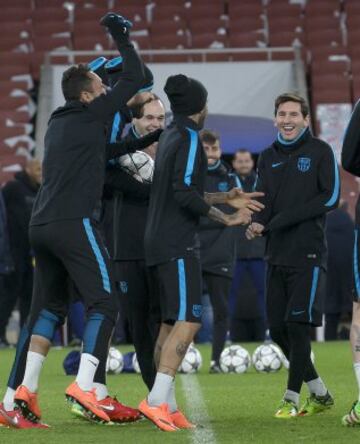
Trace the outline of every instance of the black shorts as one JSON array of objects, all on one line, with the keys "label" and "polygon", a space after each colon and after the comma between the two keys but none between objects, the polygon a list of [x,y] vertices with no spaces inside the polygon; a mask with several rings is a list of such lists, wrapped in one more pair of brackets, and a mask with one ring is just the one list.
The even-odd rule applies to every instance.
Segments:
[{"label": "black shorts", "polygon": [[80,294],[88,313],[101,313],[111,320],[115,321],[118,313],[118,306],[112,278],[111,262],[100,232],[95,222],[86,218],[80,219],[66,220],[30,227],[30,240],[35,256],[35,264],[34,297],[35,301],[42,301],[43,308],[55,314],[63,320],[67,314],[70,301],[70,294],[68,290],[68,278],[72,280]]},{"label": "black shorts", "polygon": [[354,292],[353,290],[354,298],[354,302],[360,303],[360,273],[359,262],[360,240],[360,227],[356,225],[355,232],[354,242],[353,257],[353,266],[354,288]]},{"label": "black shorts", "polygon": [[326,283],[326,273],[324,269],[320,267],[303,267],[303,268],[269,265],[267,273],[267,292],[266,301],[268,321],[270,327],[280,327],[286,322],[298,322],[311,324],[315,326],[322,326],[323,306],[324,294]]},{"label": "black shorts", "polygon": [[200,259],[194,256],[184,257],[150,267],[151,279],[151,290],[152,298],[159,303],[161,314],[161,321],[167,323],[173,323],[177,321],[184,321],[188,322],[201,323],[202,307],[201,296],[202,298],[202,279]]}]

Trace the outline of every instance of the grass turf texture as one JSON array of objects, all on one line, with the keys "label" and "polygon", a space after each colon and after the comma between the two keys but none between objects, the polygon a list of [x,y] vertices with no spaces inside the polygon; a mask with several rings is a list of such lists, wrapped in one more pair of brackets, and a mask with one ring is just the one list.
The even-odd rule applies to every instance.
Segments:
[{"label": "grass turf texture", "polygon": [[[273,419],[273,416],[284,391],[288,372],[284,369],[274,374],[258,374],[253,367],[244,375],[209,375],[210,346],[199,346],[203,358],[203,366],[197,376],[217,443],[321,443],[339,443],[360,442],[360,428],[343,428],[340,423],[341,418],[349,409],[358,394],[352,369],[350,349],[348,342],[313,344],[317,367],[335,398],[335,407],[329,411],[318,416],[288,420]],[[192,432],[184,431],[173,433],[164,433],[157,430],[150,422],[145,420],[138,423],[120,426],[102,426],[88,423],[72,416],[65,402],[64,390],[74,377],[63,375],[62,360],[69,350],[52,350],[45,364],[40,384],[40,402],[44,421],[52,426],[50,430],[17,430],[0,428],[0,443],[9,444],[23,442],[27,444],[79,444],[148,443],[207,443],[206,437],[200,441],[196,440]],[[107,377],[111,394],[117,394],[122,402],[135,406],[146,396],[145,387],[137,374],[122,374]],[[0,384],[2,397],[14,354],[14,350],[0,350]],[[185,400],[181,387],[181,381],[177,380],[178,404],[186,411],[186,403],[192,400]],[[244,345],[251,353],[255,348],[255,344]],[[302,401],[307,397],[307,391],[305,386],[302,395]],[[118,347],[123,352],[130,351],[130,347]],[[192,374],[185,378],[194,378]]]}]

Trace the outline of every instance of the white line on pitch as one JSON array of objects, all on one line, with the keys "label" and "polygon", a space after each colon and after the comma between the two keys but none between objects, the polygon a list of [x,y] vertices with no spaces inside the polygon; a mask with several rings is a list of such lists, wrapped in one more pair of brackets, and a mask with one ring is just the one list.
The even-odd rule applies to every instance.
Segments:
[{"label": "white line on pitch", "polygon": [[187,407],[186,412],[190,420],[195,423],[201,425],[196,428],[192,434],[192,444],[216,444],[216,439],[213,428],[212,428],[206,406],[203,396],[201,387],[199,383],[196,375],[179,375],[182,385],[183,393],[184,391]]}]

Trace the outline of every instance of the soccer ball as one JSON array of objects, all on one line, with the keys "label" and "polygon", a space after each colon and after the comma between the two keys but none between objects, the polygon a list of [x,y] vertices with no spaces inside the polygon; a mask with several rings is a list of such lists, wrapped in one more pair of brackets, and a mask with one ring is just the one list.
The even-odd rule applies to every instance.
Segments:
[{"label": "soccer ball", "polygon": [[283,354],[279,348],[273,344],[264,344],[257,347],[253,354],[252,359],[255,369],[259,372],[270,373],[279,371],[281,369],[283,361],[282,358]]},{"label": "soccer ball", "polygon": [[202,357],[198,349],[197,349],[192,345],[190,345],[187,351],[183,360],[178,369],[180,373],[188,374],[195,373],[201,368],[202,364]]},{"label": "soccer ball", "polygon": [[117,349],[113,347],[110,347],[106,364],[106,372],[110,374],[119,374],[123,370],[124,364],[123,356],[121,352]]},{"label": "soccer ball", "polygon": [[225,373],[244,373],[248,370],[251,365],[251,358],[249,352],[244,348],[239,345],[231,345],[223,350],[220,356],[220,366],[221,370]]},{"label": "soccer ball", "polygon": [[[289,362],[285,355],[283,353],[282,355],[282,361],[284,368],[288,370],[289,368]],[[315,363],[315,356],[313,351],[311,349],[311,353],[310,357],[313,364]]]},{"label": "soccer ball", "polygon": [[136,352],[134,352],[132,359],[132,364],[135,372],[137,373],[141,373],[140,367],[138,361]]},{"label": "soccer ball", "polygon": [[154,169],[154,160],[146,153],[142,151],[135,151],[134,153],[130,153],[122,156],[118,158],[118,162],[123,169],[137,180],[144,183],[151,183],[152,181]]}]

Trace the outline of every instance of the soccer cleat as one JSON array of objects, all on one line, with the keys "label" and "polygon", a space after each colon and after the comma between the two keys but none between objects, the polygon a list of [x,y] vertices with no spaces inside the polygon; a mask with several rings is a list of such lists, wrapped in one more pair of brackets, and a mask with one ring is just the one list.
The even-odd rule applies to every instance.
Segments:
[{"label": "soccer cleat", "polygon": [[177,428],[182,429],[192,429],[196,428],[196,425],[190,422],[180,410],[178,410],[170,414],[170,418],[172,422]]},{"label": "soccer cleat", "polygon": [[211,361],[209,372],[211,374],[216,374],[223,373],[218,362],[214,361]]},{"label": "soccer cleat", "polygon": [[111,422],[117,423],[134,422],[140,419],[141,417],[139,410],[126,406],[119,402],[115,396],[114,398],[107,396],[104,400],[98,401],[98,405],[104,410],[109,417]]},{"label": "soccer cleat", "polygon": [[149,406],[147,399],[144,399],[139,405],[139,411],[146,417],[156,425],[160,430],[169,432],[173,432],[179,430],[172,421],[170,415],[168,404],[164,403],[159,406]]},{"label": "soccer cleat", "polygon": [[6,411],[2,403],[0,405],[0,426],[5,427],[12,427],[22,429],[29,429],[33,428],[42,429],[48,429],[49,427],[48,425],[38,422],[33,422],[23,417],[19,410]]},{"label": "soccer cleat", "polygon": [[77,383],[73,382],[66,390],[65,395],[67,399],[70,403],[78,403],[84,409],[84,413],[88,419],[93,421],[102,423],[106,423],[110,422],[109,416],[103,410],[96,399],[95,389],[89,391],[85,391],[81,390]]},{"label": "soccer cleat", "polygon": [[41,412],[38,403],[37,397],[37,393],[33,393],[24,385],[20,385],[17,389],[14,396],[14,401],[16,405],[20,410],[23,417],[33,422],[38,422],[41,418]]},{"label": "soccer cleat", "polygon": [[275,414],[275,418],[284,419],[291,419],[297,416],[298,414],[298,409],[296,405],[296,404],[289,400],[283,399],[276,413]]},{"label": "soccer cleat", "polygon": [[73,415],[83,419],[86,419],[87,421],[88,417],[86,415],[85,411],[81,405],[76,402],[73,402],[71,406],[71,410],[70,410]]},{"label": "soccer cleat", "polygon": [[325,396],[317,396],[313,394],[306,400],[304,404],[299,411],[298,416],[311,416],[322,412],[331,408],[334,404],[334,399],[328,391]]},{"label": "soccer cleat", "polygon": [[351,427],[360,426],[360,401],[355,401],[349,413],[345,415],[342,419],[342,425],[349,427]]}]

